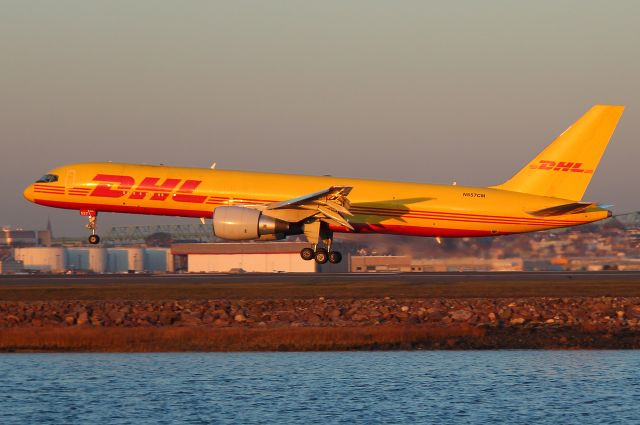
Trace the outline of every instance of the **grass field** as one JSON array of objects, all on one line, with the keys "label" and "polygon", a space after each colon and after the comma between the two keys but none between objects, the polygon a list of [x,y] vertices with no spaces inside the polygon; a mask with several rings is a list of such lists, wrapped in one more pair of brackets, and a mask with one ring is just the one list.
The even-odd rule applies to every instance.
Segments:
[{"label": "grass field", "polygon": [[319,351],[374,350],[449,349],[618,349],[640,348],[640,332],[621,331],[613,334],[605,330],[591,329],[562,328],[533,331],[526,329],[490,329],[464,325],[444,327],[412,326],[382,326],[330,328],[305,327],[301,328],[263,329],[231,328],[224,329],[194,328],[38,328],[4,329],[0,331],[0,352],[165,352],[188,351]]}]

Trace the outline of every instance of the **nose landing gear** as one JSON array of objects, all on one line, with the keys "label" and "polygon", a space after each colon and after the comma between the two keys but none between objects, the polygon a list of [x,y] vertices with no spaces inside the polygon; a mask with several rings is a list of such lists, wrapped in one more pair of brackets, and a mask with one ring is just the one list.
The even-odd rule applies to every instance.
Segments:
[{"label": "nose landing gear", "polygon": [[88,223],[85,227],[91,231],[91,235],[88,238],[88,242],[93,245],[100,243],[100,237],[96,234],[97,218],[97,211],[93,210],[80,210],[80,215],[88,217]]}]

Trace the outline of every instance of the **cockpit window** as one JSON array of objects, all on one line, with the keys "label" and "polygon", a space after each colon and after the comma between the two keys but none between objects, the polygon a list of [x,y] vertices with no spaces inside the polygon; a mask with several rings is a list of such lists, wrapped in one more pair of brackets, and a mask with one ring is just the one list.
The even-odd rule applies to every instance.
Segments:
[{"label": "cockpit window", "polygon": [[45,175],[36,181],[36,183],[48,183],[57,182],[58,180],[58,175],[48,174],[46,175]]}]

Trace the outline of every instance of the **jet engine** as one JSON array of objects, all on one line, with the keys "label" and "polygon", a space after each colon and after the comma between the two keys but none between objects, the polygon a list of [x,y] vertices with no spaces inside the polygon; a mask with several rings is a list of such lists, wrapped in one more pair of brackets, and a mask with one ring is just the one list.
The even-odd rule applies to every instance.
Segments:
[{"label": "jet engine", "polygon": [[232,240],[278,239],[284,238],[289,229],[289,224],[288,222],[264,215],[261,211],[245,207],[235,206],[221,206],[214,209],[213,220],[213,232],[215,236],[223,239]]}]

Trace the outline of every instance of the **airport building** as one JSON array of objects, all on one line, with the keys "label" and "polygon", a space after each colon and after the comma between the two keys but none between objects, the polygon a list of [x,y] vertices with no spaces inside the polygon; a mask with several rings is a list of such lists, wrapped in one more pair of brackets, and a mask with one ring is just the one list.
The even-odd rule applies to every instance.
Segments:
[{"label": "airport building", "polygon": [[408,256],[351,256],[351,271],[360,273],[365,272],[454,272],[463,271],[461,272],[475,271],[523,271],[523,260],[520,258],[496,259],[487,259],[471,257],[452,258],[442,259],[413,259]]},{"label": "airport building", "polygon": [[315,261],[306,261],[301,258],[300,253],[301,249],[310,245],[303,242],[251,242],[247,243],[189,243],[172,245],[171,251],[176,257],[176,266],[192,273],[211,272],[313,272],[320,271]]},{"label": "airport building", "polygon": [[411,268],[412,258],[408,256],[351,256],[351,272],[410,272]]}]

